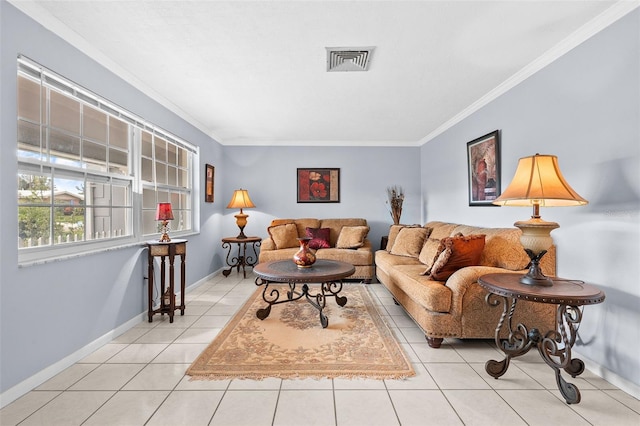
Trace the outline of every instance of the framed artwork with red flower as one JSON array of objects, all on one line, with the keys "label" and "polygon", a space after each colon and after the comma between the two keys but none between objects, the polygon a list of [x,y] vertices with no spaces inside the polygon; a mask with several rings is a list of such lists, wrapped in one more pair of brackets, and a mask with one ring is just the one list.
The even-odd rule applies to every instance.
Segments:
[{"label": "framed artwork with red flower", "polygon": [[297,168],[297,203],[336,203],[340,202],[340,168]]}]

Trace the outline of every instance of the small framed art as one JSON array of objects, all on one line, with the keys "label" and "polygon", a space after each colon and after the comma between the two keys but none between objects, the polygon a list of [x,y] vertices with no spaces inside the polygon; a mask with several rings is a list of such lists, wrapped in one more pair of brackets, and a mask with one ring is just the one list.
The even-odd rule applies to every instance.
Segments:
[{"label": "small framed art", "polygon": [[500,195],[501,191],[500,164],[500,153],[499,149],[500,141],[500,133],[498,129],[494,131],[467,143],[468,179],[469,206],[493,206],[492,202]]},{"label": "small framed art", "polygon": [[340,168],[297,168],[297,203],[336,203],[340,202]]},{"label": "small framed art", "polygon": [[209,164],[205,164],[205,202],[214,203],[214,184],[215,170],[214,166]]}]

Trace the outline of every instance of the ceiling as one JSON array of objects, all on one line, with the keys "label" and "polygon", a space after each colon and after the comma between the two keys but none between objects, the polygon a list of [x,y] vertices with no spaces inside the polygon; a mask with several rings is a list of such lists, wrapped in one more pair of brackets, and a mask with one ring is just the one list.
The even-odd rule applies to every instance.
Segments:
[{"label": "ceiling", "polygon": [[[51,1],[10,0],[11,3],[224,145],[280,145],[419,146],[613,21],[629,8],[629,2],[597,1],[254,1],[101,1],[97,0]],[[327,72],[326,47],[368,47],[375,46],[368,71]]]}]

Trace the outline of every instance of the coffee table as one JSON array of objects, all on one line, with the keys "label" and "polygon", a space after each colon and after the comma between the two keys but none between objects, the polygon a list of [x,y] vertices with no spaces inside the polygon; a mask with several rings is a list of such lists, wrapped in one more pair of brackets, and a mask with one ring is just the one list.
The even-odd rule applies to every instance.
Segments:
[{"label": "coffee table", "polygon": [[[323,328],[328,327],[328,319],[323,312],[327,297],[334,297],[337,304],[342,307],[347,303],[347,298],[339,295],[343,285],[341,280],[355,273],[355,266],[345,262],[328,260],[317,260],[311,267],[300,268],[291,259],[261,263],[254,266],[253,271],[258,276],[255,281],[256,286],[264,285],[262,296],[268,306],[257,310],[256,315],[259,319],[264,320],[269,316],[272,306],[283,303],[293,302],[305,297],[307,301],[319,311],[320,321]],[[268,287],[272,282],[288,283],[289,288],[285,295],[280,293],[278,289]],[[318,293],[312,294],[307,283],[321,283]],[[296,290],[297,284],[302,284],[300,291]]]}]

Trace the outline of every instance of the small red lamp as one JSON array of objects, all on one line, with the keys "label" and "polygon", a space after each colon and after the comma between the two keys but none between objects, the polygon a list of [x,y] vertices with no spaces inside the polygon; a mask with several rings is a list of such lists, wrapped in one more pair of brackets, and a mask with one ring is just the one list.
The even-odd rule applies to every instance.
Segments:
[{"label": "small red lamp", "polygon": [[161,229],[162,235],[159,241],[162,242],[170,242],[171,240],[168,234],[169,230],[169,226],[168,221],[174,219],[172,211],[171,203],[158,203],[157,207],[156,216],[156,221],[162,221],[161,225]]}]

